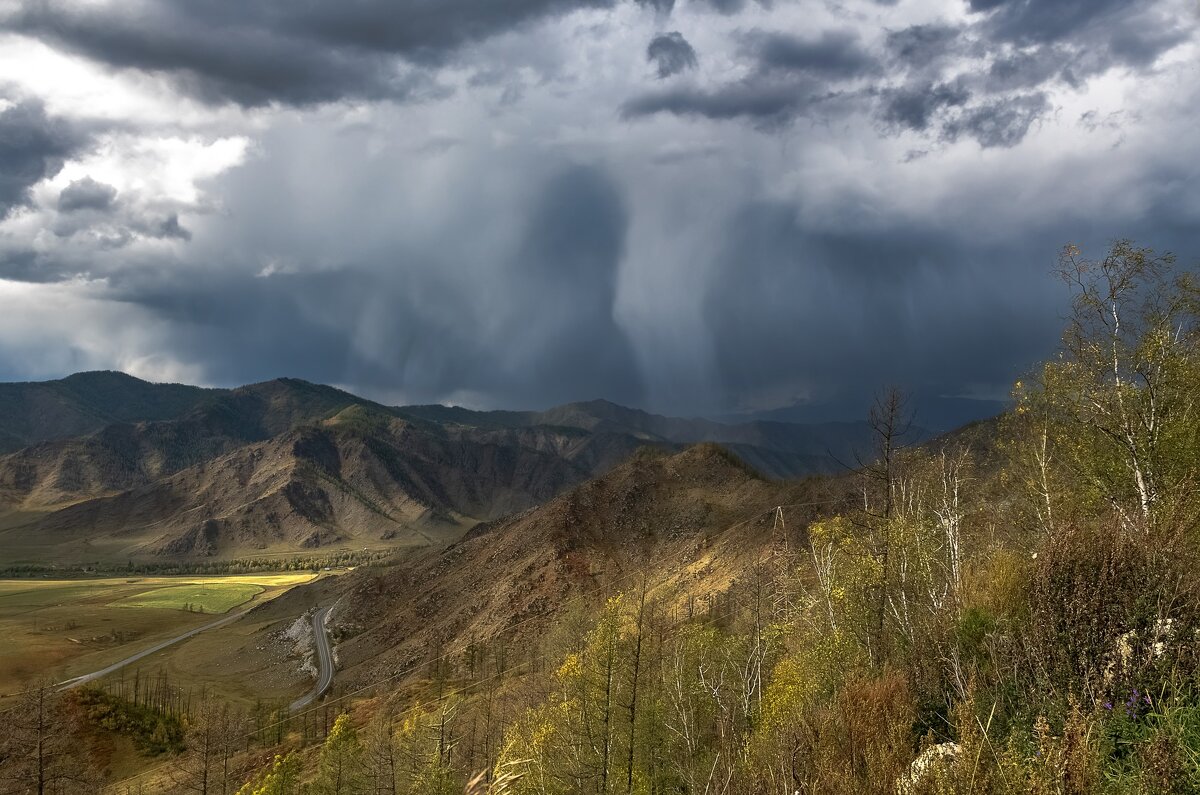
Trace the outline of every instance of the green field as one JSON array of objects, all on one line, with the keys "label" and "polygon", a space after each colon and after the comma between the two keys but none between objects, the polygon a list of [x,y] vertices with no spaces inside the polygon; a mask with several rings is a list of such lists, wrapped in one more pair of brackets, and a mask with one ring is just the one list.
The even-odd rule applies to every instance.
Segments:
[{"label": "green field", "polygon": [[153,589],[110,603],[115,607],[142,608],[157,608],[204,613],[223,613],[247,601],[264,590],[261,586],[249,583],[190,584]]}]

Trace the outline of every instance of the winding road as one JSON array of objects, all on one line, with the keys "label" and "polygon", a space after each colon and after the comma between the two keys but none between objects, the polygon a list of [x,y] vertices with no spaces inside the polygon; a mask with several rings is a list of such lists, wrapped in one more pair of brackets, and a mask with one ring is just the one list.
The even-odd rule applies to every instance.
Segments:
[{"label": "winding road", "polygon": [[321,697],[329,689],[332,684],[334,669],[331,646],[326,628],[326,622],[333,605],[317,610],[312,617],[312,627],[317,655],[318,669],[318,675],[316,684],[310,692],[293,702],[290,707],[291,712],[300,711]]},{"label": "winding road", "polygon": [[[311,620],[318,667],[318,677],[313,689],[290,705],[290,710],[295,712],[305,708],[324,695],[332,685],[334,670],[332,650],[326,624],[329,614],[335,605],[315,610]],[[99,670],[59,682],[55,687],[61,691],[77,687],[104,677],[157,652],[209,630],[227,625],[245,616],[254,607],[250,607],[157,643],[130,656]]]},{"label": "winding road", "polygon": [[103,677],[135,662],[173,645],[203,632],[223,626],[233,622],[247,614],[253,607],[224,616],[213,622],[192,629],[182,634],[160,642],[137,653],[100,670],[72,678],[59,683],[55,686],[60,690],[71,689]]}]

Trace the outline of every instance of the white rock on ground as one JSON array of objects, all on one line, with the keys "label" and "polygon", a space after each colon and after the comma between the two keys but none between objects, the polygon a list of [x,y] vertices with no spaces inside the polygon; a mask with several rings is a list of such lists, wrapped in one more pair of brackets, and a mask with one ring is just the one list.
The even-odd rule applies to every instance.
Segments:
[{"label": "white rock on ground", "polygon": [[933,771],[948,764],[956,759],[961,750],[959,744],[952,741],[931,746],[924,751],[911,763],[909,771],[906,775],[902,775],[897,782],[897,795],[908,795],[915,792],[923,780]]},{"label": "white rock on ground", "polygon": [[292,644],[292,655],[302,660],[299,671],[307,676],[315,678],[318,673],[315,662],[315,646],[310,615],[306,613],[296,619],[296,621],[281,633],[283,638]]}]

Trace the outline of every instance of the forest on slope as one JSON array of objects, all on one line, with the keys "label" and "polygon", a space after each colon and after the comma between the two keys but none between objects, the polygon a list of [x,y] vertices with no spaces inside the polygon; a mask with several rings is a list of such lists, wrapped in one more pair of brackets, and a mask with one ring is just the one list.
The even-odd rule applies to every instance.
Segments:
[{"label": "forest on slope", "polygon": [[[119,792],[368,793],[1182,793],[1200,790],[1200,584],[1195,575],[1200,559],[1200,291],[1170,257],[1120,241],[1096,262],[1066,249],[1059,270],[1075,293],[1074,310],[1057,356],[1015,384],[1016,408],[1003,417],[920,445],[910,443],[903,395],[884,392],[870,415],[875,448],[856,472],[787,483],[768,482],[716,447],[699,447],[676,455],[646,454],[541,506],[482,526],[457,544],[352,573],[338,586],[351,608],[335,617],[342,683],[323,705],[298,714],[239,714],[203,699],[135,698],[128,710],[157,709],[180,722],[184,751],[166,751],[141,775],[112,783]],[[62,793],[103,775],[103,755],[66,751],[67,726],[86,724],[89,702],[33,689],[0,753],[0,779],[23,791],[50,774]]]}]

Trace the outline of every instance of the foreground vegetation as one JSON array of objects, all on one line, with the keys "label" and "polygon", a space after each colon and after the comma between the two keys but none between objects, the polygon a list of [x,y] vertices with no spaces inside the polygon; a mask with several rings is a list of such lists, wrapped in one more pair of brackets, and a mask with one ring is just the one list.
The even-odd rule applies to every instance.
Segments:
[{"label": "foreground vegetation", "polygon": [[[531,644],[510,644],[501,634],[453,655],[437,650],[397,688],[394,680],[291,717],[235,716],[205,700],[181,714],[185,748],[118,790],[272,793],[1000,793],[1183,793],[1200,791],[1200,439],[1200,294],[1168,259],[1120,242],[1099,262],[1065,251],[1060,272],[1076,294],[1061,354],[1017,385],[1011,414],[923,447],[907,447],[905,403],[896,391],[881,396],[870,416],[878,446],[853,483],[859,502],[765,546],[758,567],[724,593],[699,595],[661,586],[653,567],[629,576],[599,605],[561,611],[557,630]],[[32,787],[31,769],[64,771],[57,791],[73,791],[78,757],[44,757],[27,731],[0,751],[0,776]]]}]

